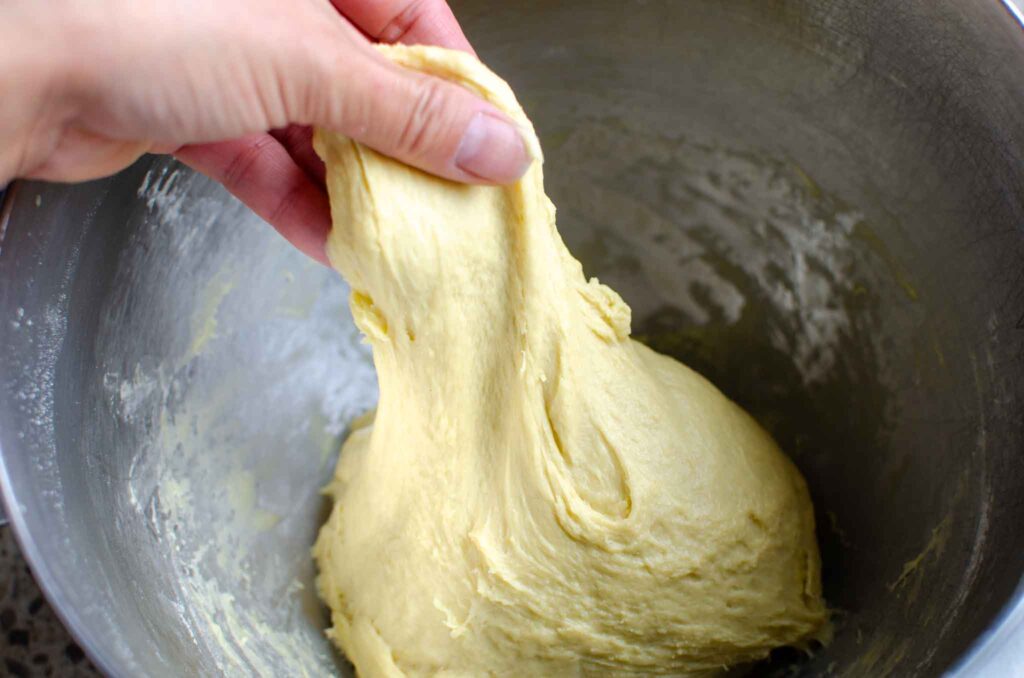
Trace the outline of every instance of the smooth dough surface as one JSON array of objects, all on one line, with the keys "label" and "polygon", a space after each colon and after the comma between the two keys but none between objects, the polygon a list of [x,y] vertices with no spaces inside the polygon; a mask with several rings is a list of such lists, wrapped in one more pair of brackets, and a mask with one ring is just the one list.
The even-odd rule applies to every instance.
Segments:
[{"label": "smooth dough surface", "polygon": [[705,675],[812,637],[827,624],[811,502],[801,475],[754,420],[694,371],[630,339],[630,309],[613,290],[585,276],[556,231],[554,207],[544,193],[539,143],[508,85],[469,55],[427,47],[389,47],[383,53],[401,65],[455,81],[493,102],[521,125],[537,160],[521,182],[507,188],[458,186],[402,165],[339,135],[317,131],[315,148],[325,161],[334,223],[327,247],[330,260],[352,286],[351,310],[372,347],[381,393],[375,419],[349,436],[329,490],[336,504],[315,545],[321,595],[332,610],[331,636],[364,676],[446,676]]}]

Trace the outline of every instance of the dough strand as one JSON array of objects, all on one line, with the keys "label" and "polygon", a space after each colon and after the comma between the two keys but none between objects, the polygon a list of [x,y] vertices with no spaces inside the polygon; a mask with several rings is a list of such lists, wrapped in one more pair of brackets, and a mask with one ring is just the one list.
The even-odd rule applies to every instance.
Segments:
[{"label": "dough strand", "polygon": [[364,676],[441,676],[710,675],[729,665],[764,658],[773,647],[805,644],[827,625],[812,507],[802,476],[755,421],[698,374],[630,339],[630,309],[614,291],[585,275],[556,232],[554,207],[544,193],[540,147],[531,125],[507,84],[470,55],[432,47],[380,47],[396,63],[462,84],[496,105],[520,125],[536,160],[522,181],[508,187],[464,186],[427,175],[336,134],[317,130],[315,148],[325,162],[334,223],[327,247],[330,260],[352,286],[351,313],[372,347],[381,396],[374,420],[350,434],[329,490],[336,504],[315,545],[321,595],[333,612],[330,635]]}]

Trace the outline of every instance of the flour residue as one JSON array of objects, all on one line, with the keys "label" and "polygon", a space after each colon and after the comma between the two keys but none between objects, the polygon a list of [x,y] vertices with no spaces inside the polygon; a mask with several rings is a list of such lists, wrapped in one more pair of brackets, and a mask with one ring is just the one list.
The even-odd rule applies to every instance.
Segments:
[{"label": "flour residue", "polygon": [[180,219],[189,193],[179,183],[189,174],[181,168],[166,164],[162,164],[158,168],[147,171],[136,193],[138,197],[144,200],[147,208],[152,211],[159,211],[160,219],[165,223]]},{"label": "flour residue", "polygon": [[[105,366],[100,396],[118,429],[118,438],[136,448],[124,476],[120,519],[137,546],[129,556],[147,581],[135,591],[154,619],[162,619],[170,653],[181,653],[195,664],[182,670],[199,674],[316,675],[338,672],[338,658],[322,635],[327,623],[312,585],[313,565],[308,552],[319,524],[320,488],[326,482],[348,423],[376,401],[376,383],[369,355],[345,312],[346,289],[338,278],[282,245],[278,237],[248,211],[208,188],[207,180],[168,163],[147,172],[137,191],[148,213],[120,262],[113,295],[101,317],[97,362]],[[246,258],[244,274],[232,252]]]},{"label": "flour residue", "polygon": [[[871,232],[863,214],[828,194],[797,164],[762,154],[678,137],[669,138],[613,120],[592,120],[575,128],[557,147],[549,179],[561,222],[581,221],[591,235],[568,243],[586,266],[614,271],[614,279],[606,281],[623,294],[639,319],[671,307],[694,325],[738,322],[748,304],[769,309],[789,323],[769,336],[776,350],[791,355],[807,386],[824,380],[836,363],[843,339],[850,335],[852,319],[842,299],[861,285],[881,289],[892,284],[883,265],[891,270],[902,288],[913,290],[898,262],[876,241],[874,253],[864,246],[862,234]],[[884,254],[882,266],[863,266],[866,257],[878,257]]]}]

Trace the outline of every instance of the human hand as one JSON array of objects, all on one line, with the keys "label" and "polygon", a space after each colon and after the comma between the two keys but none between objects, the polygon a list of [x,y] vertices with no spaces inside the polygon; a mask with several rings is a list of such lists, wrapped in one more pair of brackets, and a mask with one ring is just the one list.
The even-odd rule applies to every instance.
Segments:
[{"label": "human hand", "polygon": [[429,44],[473,51],[444,0],[186,0],[8,0],[0,6],[0,89],[5,105],[0,111],[0,184],[14,176],[59,181],[77,181],[109,175],[129,165],[145,152],[173,152],[180,160],[220,182],[306,254],[325,263],[323,245],[330,227],[329,205],[323,183],[324,167],[311,148],[312,124],[343,133],[383,153],[440,176],[469,183],[506,183],[519,178],[530,162],[519,132],[500,111],[458,86],[395,66],[372,49],[371,40]]}]

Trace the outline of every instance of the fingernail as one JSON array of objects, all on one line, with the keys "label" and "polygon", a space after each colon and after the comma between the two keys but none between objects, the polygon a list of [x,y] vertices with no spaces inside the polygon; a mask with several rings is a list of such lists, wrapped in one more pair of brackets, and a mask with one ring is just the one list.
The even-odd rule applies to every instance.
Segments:
[{"label": "fingernail", "polygon": [[531,159],[519,130],[508,121],[486,112],[477,112],[471,120],[464,133],[455,156],[455,164],[459,169],[483,180],[501,184],[513,182],[523,175],[531,163]]}]

